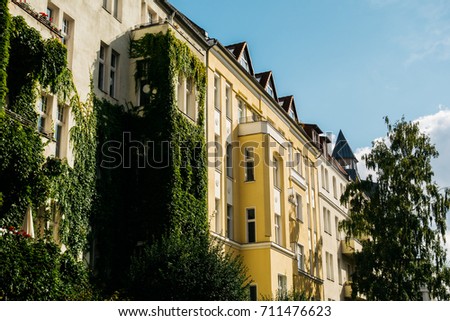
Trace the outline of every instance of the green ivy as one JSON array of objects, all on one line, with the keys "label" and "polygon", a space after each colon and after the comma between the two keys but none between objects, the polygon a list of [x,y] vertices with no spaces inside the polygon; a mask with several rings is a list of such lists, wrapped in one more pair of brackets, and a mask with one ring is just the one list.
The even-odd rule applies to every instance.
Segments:
[{"label": "green ivy", "polygon": [[[129,57],[137,59],[135,78],[151,86],[151,100],[144,106],[125,106],[113,105],[106,101],[96,100],[98,132],[98,157],[99,179],[97,183],[98,200],[93,217],[94,232],[100,257],[97,266],[111,288],[128,286],[123,276],[129,269],[131,256],[140,249],[136,245],[156,242],[163,235],[168,233],[179,238],[184,237],[208,238],[206,158],[204,124],[204,111],[206,84],[206,73],[204,64],[194,56],[190,49],[170,32],[147,35],[140,39],[131,41]],[[196,122],[190,120],[178,110],[175,98],[175,81],[179,75],[193,79],[196,86],[199,109]],[[123,142],[123,133],[131,135],[131,141],[120,146],[122,161],[118,163],[116,168],[105,168],[100,165],[105,159],[103,146],[112,141]],[[144,151],[138,156],[134,147],[150,142],[146,155],[155,155],[159,162],[168,165],[163,168],[153,168],[151,162],[142,168],[137,165],[149,159],[143,159]],[[129,162],[126,167],[123,161]]]},{"label": "green ivy", "polygon": [[9,60],[9,46],[10,30],[11,18],[9,14],[8,5],[9,0],[0,0],[0,26],[2,26],[0,32],[0,108],[4,106],[5,102],[5,98],[7,94],[7,88],[6,84],[7,76],[7,68]]},{"label": "green ivy", "polygon": [[[0,225],[20,226],[26,209],[31,203],[35,210],[43,206],[48,198],[56,200],[64,218],[60,230],[60,238],[74,257],[78,257],[81,252],[86,249],[89,231],[89,218],[95,193],[96,116],[93,107],[93,94],[91,93],[85,103],[81,101],[74,86],[71,73],[67,66],[67,48],[56,39],[43,39],[37,30],[28,26],[23,17],[11,17],[9,44],[3,46],[10,47],[6,86],[0,82],[0,92],[8,92],[9,104],[8,109],[14,113],[14,117],[0,109],[0,179],[2,183],[0,189],[3,199],[0,209]],[[76,125],[70,129],[70,140],[73,148],[74,164],[71,168],[66,161],[52,158],[45,159],[43,155],[44,145],[35,125],[37,117],[35,110],[38,86],[57,97],[59,103],[68,103]],[[48,219],[48,212],[43,219]]]}]

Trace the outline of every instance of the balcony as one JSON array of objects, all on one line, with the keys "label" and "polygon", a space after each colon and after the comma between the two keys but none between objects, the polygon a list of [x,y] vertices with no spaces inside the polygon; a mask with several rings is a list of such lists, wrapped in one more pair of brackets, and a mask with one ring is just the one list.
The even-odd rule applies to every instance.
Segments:
[{"label": "balcony", "polygon": [[345,240],[341,240],[341,249],[342,255],[349,257],[347,258],[352,258],[355,252],[359,251],[361,250],[361,246],[359,242],[358,241],[354,239],[350,239],[348,242],[344,239]]},{"label": "balcony", "polygon": [[44,26],[47,28],[60,39],[62,38],[62,34],[60,29],[49,20],[45,12],[36,12],[30,4],[25,2],[20,2],[16,0],[12,0],[12,2],[26,12],[32,17],[42,24]]},{"label": "balcony", "polygon": [[285,139],[283,135],[277,130],[267,121],[262,121],[256,120],[258,121],[246,122],[242,122],[239,124],[238,135],[241,136],[245,136],[257,134],[269,134],[275,141],[281,145],[285,145]]},{"label": "balcony", "polygon": [[307,184],[305,178],[304,178],[293,168],[291,168],[290,171],[290,179],[293,181],[298,185],[304,190],[308,189],[307,188]]},{"label": "balcony", "polygon": [[346,281],[343,287],[344,297],[347,300],[352,300],[352,282],[350,281]]}]

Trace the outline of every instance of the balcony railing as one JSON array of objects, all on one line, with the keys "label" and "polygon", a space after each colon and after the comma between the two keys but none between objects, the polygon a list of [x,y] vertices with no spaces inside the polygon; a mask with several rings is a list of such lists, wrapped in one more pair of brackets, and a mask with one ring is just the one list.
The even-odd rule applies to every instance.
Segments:
[{"label": "balcony railing", "polygon": [[39,22],[49,29],[50,31],[56,35],[61,39],[63,37],[60,29],[50,21],[47,17],[46,13],[41,12],[41,13],[36,12],[29,3],[17,1],[18,0],[12,0],[12,2],[18,6]]},{"label": "balcony railing", "polygon": [[354,239],[350,239],[348,242],[344,239],[345,240],[341,240],[341,251],[343,255],[350,257],[352,257],[355,252],[355,241]]}]

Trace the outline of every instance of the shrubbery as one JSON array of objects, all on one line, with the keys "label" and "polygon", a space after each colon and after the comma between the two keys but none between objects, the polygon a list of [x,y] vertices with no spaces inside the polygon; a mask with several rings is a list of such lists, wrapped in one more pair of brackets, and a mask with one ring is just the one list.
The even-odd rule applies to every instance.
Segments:
[{"label": "shrubbery", "polygon": [[61,254],[59,247],[51,242],[33,239],[24,233],[15,231],[11,226],[8,230],[0,228],[0,300],[93,300],[96,296],[89,279],[89,271],[82,262],[77,262],[69,254]]}]

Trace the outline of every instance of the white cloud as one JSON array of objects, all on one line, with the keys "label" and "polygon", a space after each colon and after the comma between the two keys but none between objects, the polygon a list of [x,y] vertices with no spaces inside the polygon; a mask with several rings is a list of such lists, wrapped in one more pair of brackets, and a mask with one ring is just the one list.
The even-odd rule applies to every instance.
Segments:
[{"label": "white cloud", "polygon": [[362,179],[366,179],[368,175],[369,174],[373,174],[371,175],[375,178],[374,174],[375,174],[372,170],[368,170],[362,157],[367,154],[371,152],[371,147],[364,147],[360,148],[357,148],[355,152],[355,156],[358,160],[358,171],[361,178]]},{"label": "white cloud", "polygon": [[421,117],[417,120],[422,131],[429,135],[432,143],[434,144],[439,152],[439,158],[432,160],[432,164],[435,175],[435,179],[438,184],[443,187],[450,187],[450,109],[440,106],[440,110],[434,114]]}]

